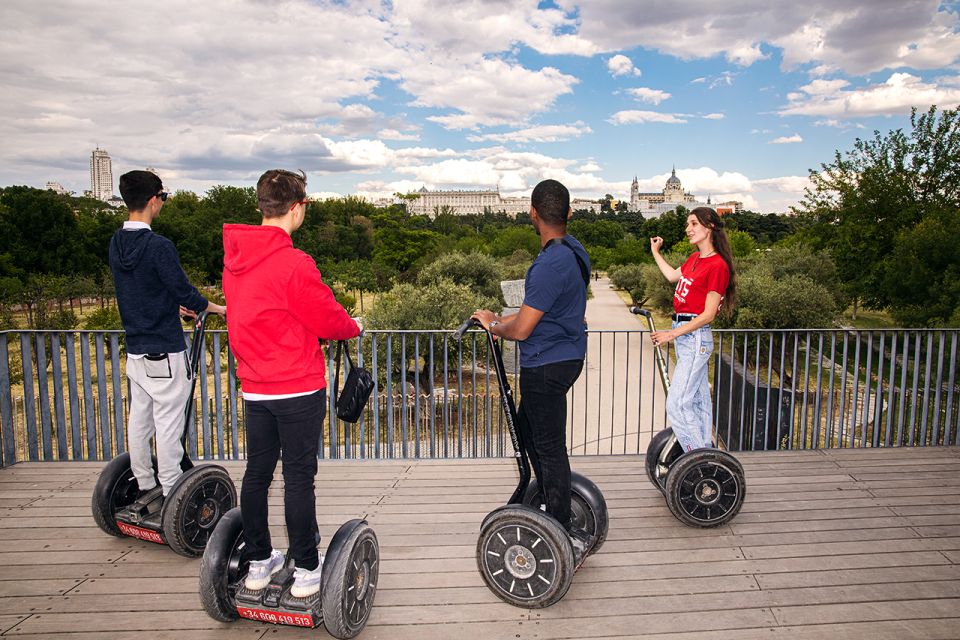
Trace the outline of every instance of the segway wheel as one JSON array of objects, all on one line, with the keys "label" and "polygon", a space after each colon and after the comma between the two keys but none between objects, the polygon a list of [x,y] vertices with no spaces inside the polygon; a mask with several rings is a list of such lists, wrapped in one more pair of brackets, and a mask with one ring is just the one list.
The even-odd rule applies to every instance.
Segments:
[{"label": "segway wheel", "polygon": [[[104,467],[99,476],[92,496],[91,505],[93,518],[99,527],[108,534],[119,537],[125,536],[116,524],[115,514],[120,510],[130,505],[135,501],[139,491],[138,484],[131,469],[129,453],[125,452],[115,457]],[[156,460],[153,466],[156,470]]]},{"label": "segway wheel", "polygon": [[484,522],[477,545],[477,564],[482,577],[489,589],[502,600],[514,606],[531,609],[547,607],[559,601],[566,594],[572,582],[575,564],[572,545],[563,527],[547,514],[532,507],[520,505],[506,505],[491,513]]},{"label": "segway wheel", "polygon": [[[666,478],[667,472],[661,467],[659,459],[661,452],[673,435],[672,428],[667,428],[656,434],[651,441],[646,452],[645,463],[646,472],[650,481],[661,493],[665,493]],[[683,453],[682,449],[677,442],[668,454],[666,462],[668,469]]]},{"label": "segway wheel", "polygon": [[716,449],[698,449],[681,456],[670,469],[666,481],[665,495],[668,508],[681,521],[691,526],[707,528],[714,527],[727,523],[740,511],[746,491],[743,469],[739,462],[730,454]]},{"label": "segway wheel", "polygon": [[353,638],[363,630],[369,618],[377,589],[379,573],[379,544],[375,533],[365,520],[350,520],[340,527],[329,544],[323,566],[321,592],[323,623],[328,633],[337,639]]},{"label": "segway wheel", "polygon": [[249,563],[242,559],[243,541],[243,528],[240,507],[230,510],[219,520],[204,550],[199,573],[199,591],[204,610],[214,619],[223,622],[235,621],[239,616],[236,605],[236,590],[248,573]]},{"label": "segway wheel", "polygon": [[224,468],[213,465],[196,466],[186,473],[166,498],[163,509],[162,526],[168,545],[178,554],[187,557],[197,557],[202,555],[215,527],[224,514],[237,505],[237,494],[234,484]]},{"label": "segway wheel", "polygon": [[[608,531],[609,519],[607,506],[603,494],[593,482],[584,476],[575,472],[571,472],[571,518],[573,525],[588,533],[591,538],[588,548],[588,555],[595,553],[604,544]],[[539,510],[544,501],[537,480],[532,480],[524,495],[523,504]]]}]

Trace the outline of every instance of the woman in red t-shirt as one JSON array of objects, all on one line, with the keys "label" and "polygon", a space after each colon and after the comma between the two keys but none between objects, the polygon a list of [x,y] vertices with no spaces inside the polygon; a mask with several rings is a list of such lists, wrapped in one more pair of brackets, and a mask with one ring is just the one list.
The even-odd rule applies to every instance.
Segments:
[{"label": "woman in red t-shirt", "polygon": [[666,403],[667,418],[684,451],[712,446],[713,417],[708,380],[708,365],[713,349],[713,339],[710,325],[723,305],[724,313],[729,314],[735,302],[736,281],[729,241],[723,229],[723,222],[711,207],[697,207],[687,217],[686,232],[689,242],[698,248],[679,269],[672,267],[659,253],[664,240],[660,237],[651,237],[651,250],[658,266],[668,281],[676,283],[672,330],[655,332],[650,336],[655,346],[674,341],[677,361]]}]

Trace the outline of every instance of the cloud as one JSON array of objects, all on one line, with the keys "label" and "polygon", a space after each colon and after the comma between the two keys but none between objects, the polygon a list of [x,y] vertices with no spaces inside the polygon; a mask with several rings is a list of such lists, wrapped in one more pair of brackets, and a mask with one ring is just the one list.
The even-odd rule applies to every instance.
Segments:
[{"label": "cloud", "polygon": [[811,185],[808,176],[785,176],[773,178],[759,179],[753,181],[753,185],[758,188],[791,194],[803,194],[805,189]]},{"label": "cloud", "polygon": [[932,104],[953,105],[960,103],[960,86],[939,85],[926,82],[914,75],[907,73],[894,73],[883,83],[848,89],[849,83],[841,80],[828,81],[818,80],[802,87],[799,91],[788,94],[788,104],[779,110],[780,115],[795,115],[818,116],[830,118],[844,118],[907,114],[914,105],[924,109]]},{"label": "cloud", "polygon": [[677,124],[687,123],[687,120],[674,114],[640,110],[624,110],[614,113],[608,121],[612,124],[617,125],[631,124],[654,123]]},{"label": "cloud", "polygon": [[594,162],[588,162],[578,168],[578,171],[586,173],[593,173],[601,171],[602,169],[599,165]]},{"label": "cloud", "polygon": [[670,98],[671,94],[665,91],[661,90],[643,87],[630,88],[625,91],[641,102],[658,105],[663,101]]},{"label": "cloud", "polygon": [[635,67],[632,61],[627,57],[621,54],[617,54],[608,59],[607,64],[608,70],[614,77],[618,77],[628,75],[638,77],[641,75],[641,71]]},{"label": "cloud", "polygon": [[705,119],[714,120],[721,120],[725,118],[725,115],[722,113],[711,113],[701,116]]},{"label": "cloud", "polygon": [[704,83],[708,80],[707,79],[706,77],[698,77],[690,81],[691,84],[699,84]]},{"label": "cloud", "polygon": [[725,3],[719,12],[717,3],[710,0],[686,0],[660,5],[652,12],[646,3],[624,3],[620,0],[594,0],[582,6],[574,0],[560,0],[556,3],[569,13],[580,7],[578,38],[612,50],[627,50],[640,47],[656,50],[684,60],[703,59],[722,56],[730,63],[744,67],[770,57],[770,48],[780,49],[783,69],[807,66],[814,68],[829,65],[850,74],[861,75],[887,69],[935,69],[953,64],[960,56],[960,21],[957,11],[939,0],[911,0],[864,2],[852,0],[810,0],[804,3],[760,2]]},{"label": "cloud", "polygon": [[798,143],[802,142],[802,137],[798,134],[794,134],[790,136],[782,136],[769,141],[769,144],[789,144]]},{"label": "cloud", "polygon": [[382,139],[396,141],[417,141],[421,138],[418,133],[406,133],[393,129],[381,129],[377,135]]},{"label": "cloud", "polygon": [[581,121],[568,125],[541,125],[504,133],[492,133],[480,135],[468,135],[467,140],[474,142],[490,141],[503,142],[555,142],[573,139],[592,132],[591,128]]}]

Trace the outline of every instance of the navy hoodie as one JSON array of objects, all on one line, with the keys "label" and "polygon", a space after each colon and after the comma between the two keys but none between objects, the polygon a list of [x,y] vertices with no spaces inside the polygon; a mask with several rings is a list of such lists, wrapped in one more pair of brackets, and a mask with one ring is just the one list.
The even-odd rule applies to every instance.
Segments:
[{"label": "navy hoodie", "polygon": [[170,240],[147,229],[126,230],[120,229],[112,237],[109,250],[109,263],[113,276],[120,314],[126,334],[126,349],[130,354],[173,353],[185,351],[184,333],[179,317],[179,305],[198,313],[206,309],[208,302],[189,281],[180,264],[178,253]]}]

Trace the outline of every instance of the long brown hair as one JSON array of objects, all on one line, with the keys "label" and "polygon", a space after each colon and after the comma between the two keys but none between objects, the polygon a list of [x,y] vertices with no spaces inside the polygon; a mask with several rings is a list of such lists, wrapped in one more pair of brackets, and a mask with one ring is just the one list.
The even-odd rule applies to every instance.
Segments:
[{"label": "long brown hair", "polygon": [[726,293],[723,298],[720,312],[729,318],[737,302],[737,280],[729,240],[724,230],[724,223],[715,210],[709,207],[696,207],[689,213],[696,216],[701,225],[711,229],[711,239],[714,249],[726,262],[729,272],[729,281]]}]

